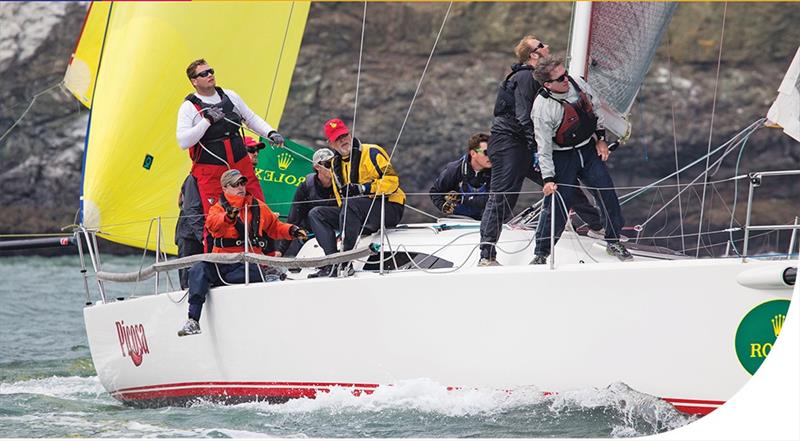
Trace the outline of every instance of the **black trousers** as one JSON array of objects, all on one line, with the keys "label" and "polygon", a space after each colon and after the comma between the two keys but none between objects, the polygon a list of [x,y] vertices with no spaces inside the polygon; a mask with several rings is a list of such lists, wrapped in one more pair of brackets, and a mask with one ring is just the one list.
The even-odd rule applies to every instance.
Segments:
[{"label": "black trousers", "polygon": [[[490,194],[483,215],[480,228],[481,238],[481,258],[494,259],[496,255],[495,245],[502,230],[502,224],[506,222],[512,217],[524,179],[528,178],[539,185],[544,185],[541,173],[533,169],[533,153],[526,146],[524,141],[509,135],[498,133],[492,133],[489,143],[488,151],[492,166],[492,175],[490,187]],[[601,229],[603,224],[597,208],[591,203],[582,191],[576,191],[571,205],[581,219],[593,229]]]},{"label": "black trousers", "polygon": [[[350,199],[347,203],[347,214],[345,218],[343,210],[338,207],[325,206],[312,208],[309,213],[309,223],[315,235],[320,246],[324,251],[326,255],[337,252],[336,241],[336,231],[341,229],[340,225],[345,222],[343,250],[347,251],[353,249],[358,238],[362,232],[362,225],[364,234],[371,234],[380,230],[381,207],[381,201],[376,199],[373,204],[371,198],[359,197]],[[401,221],[405,205],[387,201],[385,208],[385,226],[394,227]]]},{"label": "black trousers", "polygon": [[[194,239],[178,238],[177,242],[178,250],[178,257],[185,257],[198,254],[202,254],[204,251],[202,243]],[[179,269],[179,277],[181,289],[187,289],[188,287],[189,268]]]}]

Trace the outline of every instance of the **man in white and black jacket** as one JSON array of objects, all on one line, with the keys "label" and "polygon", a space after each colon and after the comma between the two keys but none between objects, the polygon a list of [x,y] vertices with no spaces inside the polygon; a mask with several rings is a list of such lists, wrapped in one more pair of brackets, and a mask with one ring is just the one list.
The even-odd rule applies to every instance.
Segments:
[{"label": "man in white and black jacket", "polygon": [[[605,164],[610,154],[605,137],[604,121],[601,114],[594,111],[600,104],[599,99],[583,79],[569,77],[561,58],[547,57],[540,60],[533,74],[543,86],[533,104],[531,115],[534,125],[545,199],[536,234],[534,264],[544,264],[551,251],[550,246],[551,225],[550,217],[555,211],[555,241],[564,229],[566,220],[565,211],[571,208],[576,194],[582,193],[577,187],[578,180],[589,187],[598,200],[605,223],[605,239],[607,243],[607,252],[623,261],[632,259],[631,255],[619,241],[621,229],[624,223],[619,202],[612,179]],[[551,207],[552,195],[557,190],[564,205],[557,202],[555,209]]]}]

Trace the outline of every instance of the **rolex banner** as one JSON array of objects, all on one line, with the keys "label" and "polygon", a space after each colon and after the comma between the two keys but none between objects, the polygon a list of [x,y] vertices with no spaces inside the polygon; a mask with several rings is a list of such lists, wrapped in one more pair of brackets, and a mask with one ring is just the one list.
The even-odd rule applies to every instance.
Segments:
[{"label": "rolex banner", "polygon": [[307,175],[312,172],[311,159],[315,150],[287,139],[284,148],[272,147],[267,140],[262,139],[266,147],[260,150],[257,165],[255,169],[255,174],[261,185],[266,202],[272,210],[285,220],[289,213],[294,195],[298,186],[305,181]]}]

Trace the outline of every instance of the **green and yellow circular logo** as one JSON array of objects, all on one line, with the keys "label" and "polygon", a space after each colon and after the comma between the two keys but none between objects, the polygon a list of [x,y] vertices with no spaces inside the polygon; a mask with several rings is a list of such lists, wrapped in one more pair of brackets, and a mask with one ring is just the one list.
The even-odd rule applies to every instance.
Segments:
[{"label": "green and yellow circular logo", "polygon": [[752,375],[756,372],[771,350],[782,328],[789,306],[789,300],[779,299],[760,304],[747,313],[738,326],[735,339],[735,347],[738,358],[744,369]]}]

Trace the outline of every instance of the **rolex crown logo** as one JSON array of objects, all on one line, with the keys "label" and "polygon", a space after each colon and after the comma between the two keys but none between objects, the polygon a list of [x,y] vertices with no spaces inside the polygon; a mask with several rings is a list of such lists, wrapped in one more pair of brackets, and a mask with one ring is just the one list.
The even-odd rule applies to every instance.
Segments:
[{"label": "rolex crown logo", "polygon": [[278,166],[280,170],[286,170],[294,160],[293,156],[290,154],[285,152],[283,153],[282,153],[277,156]]},{"label": "rolex crown logo", "polygon": [[771,319],[773,331],[776,338],[778,337],[780,333],[785,320],[785,315],[781,314],[777,314],[779,315],[776,315]]}]

